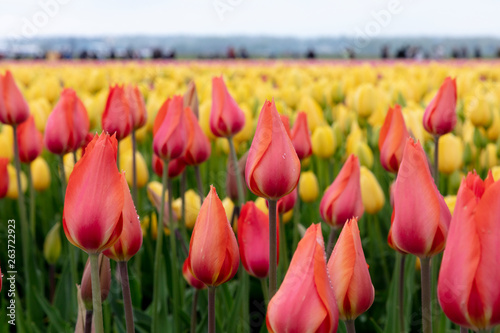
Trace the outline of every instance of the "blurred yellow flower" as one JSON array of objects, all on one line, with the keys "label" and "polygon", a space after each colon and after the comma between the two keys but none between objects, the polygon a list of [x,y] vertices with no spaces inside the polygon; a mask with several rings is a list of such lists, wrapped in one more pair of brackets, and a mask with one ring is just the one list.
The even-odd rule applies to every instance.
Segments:
[{"label": "blurred yellow flower", "polygon": [[385,197],[382,189],[376,178],[372,172],[365,166],[361,166],[360,171],[360,180],[362,199],[364,207],[366,212],[370,214],[375,214],[380,211],[383,207],[385,203]]},{"label": "blurred yellow flower", "polygon": [[446,174],[450,174],[457,170],[462,166],[463,162],[463,144],[461,139],[451,133],[449,133],[440,137],[439,142],[439,149],[438,156],[439,160],[438,165],[439,171]]},{"label": "blurred yellow flower", "polygon": [[[18,197],[18,188],[16,175],[18,175],[14,166],[9,164],[8,166],[7,164],[7,168],[9,179],[9,184],[7,193],[6,197],[12,199],[17,199]],[[26,175],[21,171],[20,175],[22,192],[25,193],[27,189],[28,184]]]},{"label": "blurred yellow flower", "polygon": [[336,149],[336,145],[333,132],[330,126],[324,125],[325,126],[320,126],[315,129],[311,137],[313,154],[321,158],[327,158],[332,157]]},{"label": "blurred yellow flower", "polygon": [[30,168],[32,176],[33,184],[35,190],[40,191],[44,191],[50,186],[51,182],[51,176],[50,169],[46,161],[40,155],[30,164]]},{"label": "blurred yellow flower", "polygon": [[312,202],[316,201],[319,195],[319,187],[318,180],[314,172],[310,171],[302,172],[299,181],[299,193],[300,199],[304,202]]}]

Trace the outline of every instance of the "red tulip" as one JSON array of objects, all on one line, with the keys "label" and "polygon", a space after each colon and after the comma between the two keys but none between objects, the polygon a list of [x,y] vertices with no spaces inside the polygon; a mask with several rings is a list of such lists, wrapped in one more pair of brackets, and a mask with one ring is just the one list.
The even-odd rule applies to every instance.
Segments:
[{"label": "red tulip", "polygon": [[311,138],[307,122],[307,116],[305,112],[299,112],[298,114],[291,132],[291,137],[293,145],[295,149],[300,160],[302,160],[312,155],[312,147]]},{"label": "red tulip", "polygon": [[283,214],[293,209],[297,200],[298,196],[297,188],[295,188],[292,192],[285,196],[279,199],[277,203],[277,209],[279,214]]},{"label": "red tulip", "polygon": [[66,236],[70,242],[88,253],[99,253],[113,245],[118,239],[122,231],[124,198],[121,175],[118,171],[116,163],[117,149],[117,142],[113,134],[112,138],[107,134],[101,134],[100,136],[96,135],[92,141],[87,147],[85,153],[75,166],[69,178],[65,199],[63,217],[63,225]]},{"label": "red tulip", "polygon": [[360,177],[360,167],[358,159],[356,155],[350,155],[334,181],[326,191],[320,203],[320,212],[322,219],[332,227],[339,228],[343,226],[345,222],[353,217],[361,218],[364,212],[361,194]]},{"label": "red tulip", "polygon": [[214,77],[212,80],[212,107],[210,115],[210,128],[214,135],[218,137],[230,137],[241,131],[245,123],[245,117],[243,112],[229,93],[222,77]]},{"label": "red tulip", "polygon": [[111,134],[116,134],[117,139],[121,140],[129,135],[132,129],[131,116],[130,117],[131,107],[130,102],[127,97],[124,87],[119,85],[110,87],[108,96],[104,112],[102,116],[102,129]]},{"label": "red tulip", "polygon": [[[168,163],[168,178],[173,178],[177,177],[182,174],[186,167],[183,157],[180,157],[172,160]],[[162,160],[155,154],[153,154],[152,163],[153,169],[156,174],[161,178],[163,174],[163,168],[164,164]]]},{"label": "red tulip", "polygon": [[121,177],[122,187],[124,195],[124,204],[122,213],[123,219],[123,228],[120,237],[116,243],[102,253],[106,256],[118,262],[121,261],[128,261],[141,249],[143,238],[142,231],[138,215],[127,183],[125,177]]},{"label": "red tulip", "polygon": [[46,125],[44,135],[44,141],[45,145],[50,152],[60,155],[77,150],[84,144],[89,130],[89,119],[84,105],[72,89],[63,89],[61,96],[54,109],[49,116]]},{"label": "red tulip", "polygon": [[[238,234],[238,240],[241,260],[245,269],[249,274],[258,278],[263,278],[267,277],[269,268],[269,226],[268,215],[257,208],[253,201],[250,201],[245,204],[242,207],[237,226]],[[279,243],[279,227],[277,227],[278,245]]]},{"label": "red tulip", "polygon": [[161,124],[153,138],[153,147],[155,154],[159,156],[162,160],[172,160],[183,155],[186,149],[188,136],[187,129],[187,123],[183,107],[183,101],[182,96],[174,96],[172,100],[168,103],[168,109]]},{"label": "red tulip", "polygon": [[249,189],[256,195],[272,200],[276,200],[292,192],[296,187],[299,181],[301,166],[295,150],[276,109],[274,102],[266,101],[260,114],[254,138],[250,148],[245,171],[245,178]]},{"label": "red tulip", "polygon": [[281,286],[268,305],[266,321],[267,327],[270,333],[295,332],[308,332],[329,333],[337,331],[338,321],[338,311],[333,290],[327,272],[324,244],[320,224],[312,224],[308,229],[298,245]]},{"label": "red tulip", "polygon": [[202,282],[194,277],[191,272],[191,268],[189,266],[189,261],[187,257],[185,261],[182,268],[182,272],[183,276],[188,284],[196,289],[201,290],[206,288],[206,285]]},{"label": "red tulip", "polygon": [[17,125],[23,122],[28,118],[30,114],[28,105],[21,92],[16,84],[11,72],[7,70],[5,74],[0,76],[0,122],[6,124],[13,125],[11,126]]},{"label": "red tulip", "polygon": [[456,85],[456,79],[452,79],[447,77],[440,88],[437,94],[426,108],[423,118],[423,124],[426,131],[436,136],[439,136],[450,132],[454,129],[457,120],[456,107],[457,98]]},{"label": "red tulip", "polygon": [[198,165],[206,161],[210,157],[211,149],[210,141],[206,136],[201,128],[195,115],[188,106],[185,110],[190,136],[189,136],[186,151],[184,155],[184,160],[187,165]]},{"label": "red tulip", "polygon": [[140,91],[137,86],[129,85],[125,87],[125,94],[130,106],[130,112],[132,128],[134,129],[138,129],[142,127],[146,124],[147,114],[144,100],[142,95]]},{"label": "red tulip", "polygon": [[155,118],[153,126],[153,137],[155,136],[161,126],[169,108],[169,107],[171,100],[169,97],[161,106]]},{"label": "red tulip", "polygon": [[[111,275],[110,260],[101,253],[98,258],[99,276],[101,295],[101,301],[106,300],[109,294],[111,283]],[[80,290],[82,299],[87,309],[92,309],[93,305],[92,294],[91,271],[90,262],[90,257],[86,263],[82,277],[81,286]]]},{"label": "red tulip", "polygon": [[401,162],[406,141],[409,136],[401,110],[400,105],[395,105],[395,108],[389,108],[383,125],[380,131],[378,144],[380,152],[380,161],[385,170],[390,172],[397,173]]},{"label": "red tulip", "polygon": [[491,171],[484,183],[475,172],[469,174],[462,182],[457,197],[457,201],[452,219],[439,275],[438,286],[438,299],[444,312],[450,320],[460,325],[476,331],[490,330],[494,326],[500,324],[500,257],[498,252],[500,241],[500,225],[498,221],[500,202],[500,182],[494,182]]},{"label": "red tulip", "polygon": [[328,263],[328,269],[341,319],[344,320],[353,320],[370,308],[373,303],[375,295],[375,291],[373,287],[362,247],[358,226],[357,217],[347,221],[341,232]]},{"label": "red tulip", "polygon": [[7,167],[10,161],[6,158],[0,157],[0,199],[4,198],[7,194],[9,185],[9,178],[8,171]]},{"label": "red tulip", "polygon": [[17,133],[17,139],[19,147],[19,155],[21,162],[26,163],[30,163],[38,157],[41,153],[43,149],[43,137],[36,127],[33,116],[32,115],[24,122],[19,125]]},{"label": "red tulip", "polygon": [[215,188],[211,186],[210,191],[204,201],[197,218],[191,238],[188,258],[191,266],[193,276],[208,286],[217,286],[228,281],[236,274],[239,263],[239,255],[238,246],[235,236],[226,216],[224,208],[221,201],[218,196]]},{"label": "red tulip", "polygon": [[394,221],[392,227],[392,238],[397,247],[403,251],[421,257],[430,257],[442,251],[445,245],[448,228],[451,218],[450,212],[442,196],[439,192],[434,182],[429,169],[427,158],[419,142],[415,143],[412,138],[408,138],[394,188]]}]

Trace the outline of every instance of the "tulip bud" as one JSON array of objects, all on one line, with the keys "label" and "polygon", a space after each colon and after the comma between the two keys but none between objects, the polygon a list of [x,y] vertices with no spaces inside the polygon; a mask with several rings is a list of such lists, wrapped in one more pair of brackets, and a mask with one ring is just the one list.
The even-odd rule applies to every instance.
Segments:
[{"label": "tulip bud", "polygon": [[312,137],[312,150],[313,154],[321,158],[330,158],[334,154],[336,147],[336,143],[334,138],[334,134],[332,130],[329,126],[325,125],[323,126],[318,126],[314,131]]},{"label": "tulip bud", "polygon": [[476,127],[483,127],[488,128],[492,123],[494,114],[489,102],[483,95],[478,96],[474,96],[465,106],[467,111],[466,112],[469,116],[471,123]]},{"label": "tulip bud", "polygon": [[451,132],[442,136],[439,141],[439,157],[439,161],[438,165],[439,171],[446,174],[450,174],[457,170],[462,166],[463,160],[463,146],[462,142],[460,138],[455,136]]},{"label": "tulip bud", "polygon": [[153,144],[154,153],[163,160],[172,160],[182,156],[185,153],[187,146],[188,133],[187,128],[187,122],[183,106],[183,101],[181,96],[174,96],[168,105],[168,109],[159,127],[154,135]]},{"label": "tulip bud", "polygon": [[15,82],[11,72],[9,70],[3,75],[0,74],[0,122],[6,124],[13,125],[11,126],[22,124],[29,116],[29,107],[21,92]]},{"label": "tulip bud", "polygon": [[355,92],[354,101],[354,108],[358,114],[362,118],[368,118],[372,114],[376,107],[375,102],[377,101],[375,88],[372,84],[368,83],[367,84],[363,84],[359,86]]},{"label": "tulip bud", "polygon": [[[8,177],[8,188],[7,192],[6,197],[12,199],[18,199],[19,193],[18,185],[17,180],[17,172],[15,167],[9,164],[7,165]],[[28,185],[27,178],[24,172],[21,171],[20,175],[21,183],[21,187],[22,193],[25,193],[27,189]]]},{"label": "tulip bud", "polygon": [[199,118],[199,104],[197,91],[195,82],[194,81],[190,81],[188,85],[187,90],[184,95],[183,98],[184,104],[184,108],[185,108],[189,107],[197,118]]},{"label": "tulip bud", "polygon": [[483,151],[481,151],[480,158],[479,157],[480,162],[480,166],[484,169],[490,169],[494,166],[498,164],[497,159],[498,161],[497,154],[497,149],[496,145],[492,143],[488,143]]},{"label": "tulip bud", "polygon": [[198,165],[206,161],[210,157],[211,151],[211,147],[210,142],[203,132],[194,113],[193,113],[189,107],[185,109],[186,118],[189,130],[189,135],[186,150],[184,156],[184,160],[187,165]]},{"label": "tulip bud", "polygon": [[102,126],[103,130],[110,134],[116,134],[117,140],[121,140],[128,136],[132,130],[132,126],[130,112],[130,102],[127,98],[124,87],[119,85],[110,87],[105,109],[102,118]]},{"label": "tulip bud", "polygon": [[200,210],[200,197],[194,190],[190,189],[185,192],[185,223],[187,228],[191,229],[195,226],[196,219]]},{"label": "tulip bud", "polygon": [[128,85],[124,88],[125,96],[129,104],[129,108],[131,119],[131,125],[133,129],[138,129],[142,127],[146,124],[147,118],[147,114],[144,100],[142,95],[140,91],[137,86]]},{"label": "tulip bud", "polygon": [[355,153],[358,157],[361,165],[366,167],[370,169],[373,167],[374,160],[373,153],[368,145],[365,141],[359,141],[357,145],[356,153]]},{"label": "tulip bud", "polygon": [[189,266],[189,261],[187,257],[183,265],[182,269],[182,273],[184,278],[189,285],[196,289],[201,290],[206,288],[206,285],[202,282],[194,277],[191,272],[191,268]]},{"label": "tulip bud", "polygon": [[378,144],[380,152],[380,161],[382,165],[387,171],[395,173],[398,171],[401,161],[406,141],[409,136],[401,110],[401,106],[397,105],[393,108],[389,108],[383,125],[380,131]]},{"label": "tulip bud", "polygon": [[453,216],[453,214],[456,204],[457,196],[455,195],[449,195],[444,197],[444,200],[447,206],[450,211],[450,212]]},{"label": "tulip bud", "polygon": [[292,142],[300,160],[302,160],[312,155],[312,144],[308,126],[307,121],[307,116],[305,112],[299,112],[295,121],[291,134]]},{"label": "tulip bud", "polygon": [[4,198],[7,195],[9,187],[9,178],[8,166],[9,160],[6,158],[0,158],[0,199]]},{"label": "tulip bud", "polygon": [[30,170],[31,170],[33,185],[36,191],[43,191],[50,187],[51,181],[51,176],[50,169],[46,161],[41,157],[37,157],[30,165]]},{"label": "tulip bud", "polygon": [[373,173],[367,168],[365,166],[361,166],[360,171],[360,181],[362,200],[365,211],[370,214],[375,214],[380,211],[383,207],[385,203],[385,199],[383,191],[381,187]]},{"label": "tulip bud", "polygon": [[345,224],[339,236],[328,263],[328,268],[341,320],[353,320],[370,308],[373,303],[375,295],[375,291],[373,287],[362,247],[358,226],[357,219],[353,218]]},{"label": "tulip bud", "polygon": [[338,312],[334,294],[327,271],[324,245],[320,224],[312,224],[307,230],[304,236],[299,243],[291,261],[289,268],[279,289],[269,303],[267,311],[266,322],[267,328],[271,333],[292,332],[336,332],[338,324]]},{"label": "tulip bud", "polygon": [[[138,151],[136,151],[136,167],[137,183],[137,187],[140,188],[144,187],[147,183],[149,178],[149,173],[147,165],[142,154]],[[133,181],[132,177],[133,175],[132,168],[133,158],[133,154],[131,150],[126,153],[120,155],[120,170],[125,170],[125,177],[129,185],[132,186]]]},{"label": "tulip bud", "polygon": [[450,132],[454,129],[457,120],[456,107],[457,96],[456,91],[456,79],[452,79],[447,77],[436,95],[426,108],[423,119],[423,124],[426,131],[435,136],[443,135]]},{"label": "tulip bud", "polygon": [[43,149],[43,136],[37,129],[34,122],[33,116],[30,116],[25,122],[21,123],[18,127],[17,135],[17,139],[19,147],[19,157],[21,162],[26,163],[30,163],[38,157],[41,153]]},{"label": "tulip bud", "polygon": [[45,259],[49,264],[54,265],[60,257],[61,251],[61,240],[59,232],[60,227],[60,223],[58,222],[50,229],[45,239],[43,247],[43,254]]},{"label": "tulip bud", "polygon": [[241,104],[240,107],[244,114],[245,118],[245,123],[242,129],[237,133],[234,136],[235,145],[239,144],[237,143],[245,142],[249,140],[253,137],[254,133],[254,126],[253,111],[245,104]]},{"label": "tulip bud", "polygon": [[283,197],[278,200],[277,205],[277,209],[279,214],[284,214],[292,210],[293,210],[294,207],[298,197],[297,188],[295,188],[292,192]]},{"label": "tulip bud", "polygon": [[319,186],[317,178],[313,171],[306,171],[301,173],[299,184],[298,189],[299,187],[299,195],[302,201],[307,203],[316,201],[319,195]]},{"label": "tulip bud", "polygon": [[235,204],[234,203],[229,197],[227,197],[222,200],[223,207],[227,218],[230,223],[231,224],[237,225],[232,219],[236,217],[234,213]]},{"label": "tulip bud", "polygon": [[212,185],[210,191],[201,208],[191,237],[188,260],[189,260],[193,276],[209,286],[217,286],[230,280],[237,272],[239,261],[238,245],[234,234],[229,223],[221,201],[218,197],[215,189]]},{"label": "tulip bud", "polygon": [[[111,280],[111,275],[110,260],[102,254],[99,254],[98,260],[99,272],[99,276],[101,295],[101,301],[105,301],[107,298],[110,290]],[[91,275],[90,258],[89,258],[85,266],[82,278],[81,285],[81,296],[87,310],[92,310],[93,308]]]},{"label": "tulip bud", "polygon": [[245,121],[245,117],[243,111],[238,106],[236,102],[229,93],[222,77],[214,77],[212,80],[212,108],[210,114],[210,128],[214,135],[218,137],[230,137],[236,134],[244,127]]}]

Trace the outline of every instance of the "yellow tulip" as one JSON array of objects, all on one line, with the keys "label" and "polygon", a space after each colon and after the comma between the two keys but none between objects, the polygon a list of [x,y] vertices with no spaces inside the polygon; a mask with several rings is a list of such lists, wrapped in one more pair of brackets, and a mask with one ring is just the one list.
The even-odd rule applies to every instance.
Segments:
[{"label": "yellow tulip", "polygon": [[245,104],[241,104],[240,107],[244,114],[245,118],[245,124],[242,130],[239,132],[234,136],[234,140],[237,142],[244,142],[250,140],[253,136],[254,132],[254,128],[253,126],[254,122],[252,113],[250,108]]},{"label": "yellow tulip", "polygon": [[255,201],[255,206],[263,212],[267,214],[268,214],[268,209],[266,201],[267,200],[261,197],[258,197]]},{"label": "yellow tulip", "polygon": [[380,211],[383,207],[385,203],[385,199],[383,191],[381,187],[373,173],[367,168],[364,166],[360,166],[360,180],[362,199],[363,204],[366,212],[370,214],[375,214]]},{"label": "yellow tulip", "polygon": [[495,166],[491,168],[492,175],[494,179],[495,182],[499,180],[500,180],[500,166]]},{"label": "yellow tulip", "polygon": [[64,172],[65,177],[67,183],[69,180],[69,178],[73,170],[74,166],[74,158],[73,153],[68,153],[63,156]]},{"label": "yellow tulip", "polygon": [[60,223],[58,222],[50,229],[44,241],[43,250],[43,254],[46,261],[50,264],[55,264],[59,258],[61,253],[61,239],[59,230],[60,228]]},{"label": "yellow tulip", "polygon": [[[194,190],[190,189],[185,192],[185,224],[188,229],[193,229],[201,206],[200,201],[200,197]],[[181,215],[182,208],[182,199],[178,197],[173,203],[173,208],[180,220],[182,213]]]},{"label": "yellow tulip", "polygon": [[[149,173],[147,165],[142,154],[138,151],[136,151],[136,161],[137,183],[137,187],[140,188],[144,187],[147,183],[149,178]],[[120,170],[124,170],[126,179],[130,187],[133,183],[133,168],[132,164],[133,160],[133,155],[131,150],[123,154],[120,154]]]},{"label": "yellow tulip", "polygon": [[[157,213],[153,212],[151,214],[152,218],[152,222],[149,216],[145,216],[141,222],[141,227],[143,235],[143,237],[147,237],[149,233],[150,230],[151,232],[151,236],[153,240],[157,240],[158,219],[156,214]],[[168,236],[169,234],[170,236],[170,231],[168,227],[164,226],[164,234]]]},{"label": "yellow tulip", "polygon": [[496,145],[492,143],[487,143],[486,148],[481,151],[480,158],[480,164],[482,168],[486,169],[490,169],[498,164],[497,159],[497,149]]},{"label": "yellow tulip", "polygon": [[363,84],[357,88],[355,92],[354,103],[354,108],[358,114],[362,118],[368,118],[373,112],[375,110],[377,98],[377,94],[373,85],[371,84]]},{"label": "yellow tulip", "polygon": [[44,191],[50,186],[51,182],[51,176],[50,169],[47,162],[43,158],[39,156],[30,164],[30,168],[32,176],[33,185],[36,191]]},{"label": "yellow tulip", "polygon": [[214,140],[216,138],[214,134],[212,132],[210,128],[210,119],[211,105],[211,101],[206,101],[202,103],[201,103],[199,107],[199,123],[204,133],[210,140]]},{"label": "yellow tulip", "polygon": [[456,195],[448,195],[444,197],[444,200],[449,209],[452,216],[455,208],[457,198]]},{"label": "yellow tulip", "polygon": [[439,142],[439,160],[438,165],[439,171],[446,174],[450,174],[457,170],[462,166],[463,162],[463,144],[461,139],[451,133],[449,133],[440,137]]},{"label": "yellow tulip", "polygon": [[10,162],[11,160],[12,162],[14,154],[13,149],[13,131],[11,126],[3,125],[2,125],[0,129],[0,157],[8,158]]},{"label": "yellow tulip", "polygon": [[325,126],[320,126],[315,129],[311,138],[312,144],[312,150],[315,155],[321,158],[328,158],[332,156],[335,152],[336,146],[334,138],[334,134],[330,126],[324,125]]},{"label": "yellow tulip", "polygon": [[284,225],[285,224],[292,220],[294,210],[293,209],[287,212],[282,215],[283,221]]},{"label": "yellow tulip", "polygon": [[144,126],[137,130],[136,131],[136,138],[137,142],[144,142],[147,136],[148,132],[148,127],[146,126]]},{"label": "yellow tulip", "polygon": [[357,143],[356,155],[359,157],[360,165],[365,166],[370,169],[373,167],[374,159],[373,153],[367,143],[363,141]]},{"label": "yellow tulip", "polygon": [[312,202],[316,201],[319,195],[319,187],[318,180],[314,172],[310,171],[306,171],[301,173],[299,184],[299,193],[300,199],[304,202]]},{"label": "yellow tulip", "polygon": [[[147,196],[151,203],[155,204],[155,200],[154,196],[158,196],[160,199],[162,194],[162,189],[163,187],[161,183],[157,181],[152,181],[148,183],[147,188]],[[165,194],[165,201],[169,200],[168,199],[168,192],[166,189]]]},{"label": "yellow tulip", "polygon": [[321,126],[326,124],[321,107],[319,105],[311,96],[307,94],[303,94],[298,104],[297,109],[299,111],[303,111],[306,113],[307,117],[308,126],[311,132],[314,132],[317,127]]},{"label": "yellow tulip", "polygon": [[490,141],[495,141],[499,138],[500,134],[500,118],[499,109],[495,108],[493,111],[493,119],[491,125],[488,127],[487,132],[487,136]]},{"label": "yellow tulip", "polygon": [[351,130],[346,140],[346,156],[348,156],[352,154],[357,154],[358,148],[359,143],[365,141],[363,132],[360,128],[357,122],[354,122],[351,127]]},{"label": "yellow tulip", "polygon": [[[231,221],[232,223],[231,219],[233,215],[234,207],[235,206],[231,199],[228,197],[227,197],[222,200],[222,203],[228,220],[232,225]],[[238,223],[233,223],[236,224]],[[236,222],[235,220],[234,222]]]},{"label": "yellow tulip", "polygon": [[[16,177],[17,173],[15,167],[9,164],[7,167],[9,179],[9,184],[7,193],[6,197],[12,199],[17,199],[18,197],[18,190],[17,179]],[[21,171],[20,177],[21,179],[21,184],[22,192],[25,193],[27,189],[28,184],[26,175]]]},{"label": "yellow tulip", "polygon": [[470,119],[472,123],[475,127],[489,127],[493,120],[493,113],[491,109],[490,105],[487,99],[483,96],[474,96],[469,99],[465,106],[466,108],[466,114],[468,114]]}]

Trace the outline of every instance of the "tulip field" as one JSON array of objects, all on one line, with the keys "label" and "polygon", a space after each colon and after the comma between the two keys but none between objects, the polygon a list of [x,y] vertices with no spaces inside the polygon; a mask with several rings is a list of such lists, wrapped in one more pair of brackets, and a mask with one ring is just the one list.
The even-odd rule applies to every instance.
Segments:
[{"label": "tulip field", "polygon": [[277,333],[352,332],[500,332],[500,228],[500,151],[500,63],[493,61],[394,62],[390,61],[205,61],[184,60],[129,62],[0,62],[0,332],[272,332]]}]

